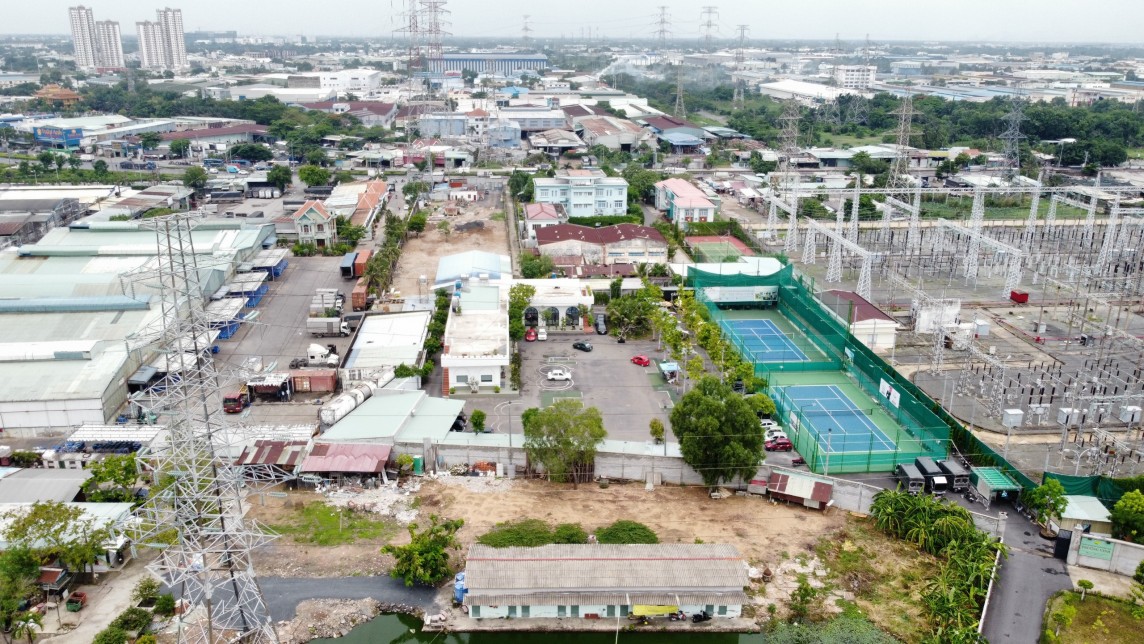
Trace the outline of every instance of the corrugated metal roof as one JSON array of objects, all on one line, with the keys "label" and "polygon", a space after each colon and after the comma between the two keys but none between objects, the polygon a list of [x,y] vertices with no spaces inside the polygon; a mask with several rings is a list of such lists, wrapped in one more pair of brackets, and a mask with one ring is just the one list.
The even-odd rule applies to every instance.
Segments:
[{"label": "corrugated metal roof", "polygon": [[304,460],[300,471],[326,473],[381,473],[389,456],[391,449],[389,445],[371,444],[362,444],[316,443],[311,452]]},{"label": "corrugated metal roof", "polygon": [[749,603],[747,595],[741,591],[723,592],[714,591],[708,592],[657,593],[639,592],[610,593],[590,591],[576,592],[563,593],[511,594],[486,593],[465,594],[464,605],[502,606],[515,605],[549,606],[556,605],[656,605],[736,605]]},{"label": "corrugated metal roof", "polygon": [[234,464],[239,465],[271,465],[278,466],[288,471],[293,471],[302,461],[309,441],[302,441],[256,440],[253,445],[246,447]]},{"label": "corrugated metal roof", "polygon": [[773,492],[804,499],[810,499],[823,503],[831,502],[833,488],[832,484],[812,477],[795,474],[787,474],[775,472],[771,474],[768,484],[768,489]]},{"label": "corrugated metal roof", "polygon": [[1061,518],[1086,522],[1107,522],[1111,520],[1110,511],[1097,498],[1079,495],[1066,495],[1067,505]]},{"label": "corrugated metal roof", "polygon": [[492,548],[477,544],[470,548],[466,566],[466,586],[474,596],[484,591],[500,594],[519,594],[535,591],[544,593],[577,592],[626,592],[661,593],[717,591],[734,592],[748,584],[746,567],[737,549],[730,545],[712,544],[598,545],[551,545],[534,548]]}]

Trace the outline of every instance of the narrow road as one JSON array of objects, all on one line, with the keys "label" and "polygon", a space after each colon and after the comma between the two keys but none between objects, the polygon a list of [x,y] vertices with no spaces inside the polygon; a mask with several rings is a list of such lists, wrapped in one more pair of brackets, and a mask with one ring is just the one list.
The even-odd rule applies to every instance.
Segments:
[{"label": "narrow road", "polygon": [[294,619],[297,605],[302,601],[321,598],[342,599],[358,599],[371,598],[383,603],[408,605],[431,611],[438,589],[419,586],[408,588],[400,581],[388,576],[319,578],[294,578],[260,577],[259,582],[274,622]]},{"label": "narrow road", "polygon": [[1052,542],[1041,538],[1036,527],[1020,515],[1011,512],[1006,527],[1005,541],[1010,547],[1010,557],[1001,563],[998,579],[995,583],[982,634],[993,644],[1002,642],[1029,643],[1037,642],[1040,635],[1043,611],[1048,598],[1057,591],[1072,587],[1065,561],[1052,558]]}]

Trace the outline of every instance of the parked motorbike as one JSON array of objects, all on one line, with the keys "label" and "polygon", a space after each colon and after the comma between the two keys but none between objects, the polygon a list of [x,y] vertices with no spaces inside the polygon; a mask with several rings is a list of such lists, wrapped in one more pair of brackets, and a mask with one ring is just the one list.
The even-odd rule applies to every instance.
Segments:
[{"label": "parked motorbike", "polygon": [[711,615],[704,611],[701,612],[696,614],[691,617],[691,621],[694,623],[699,623],[709,621],[712,619]]},{"label": "parked motorbike", "polygon": [[681,610],[674,613],[669,614],[669,621],[686,621],[687,617],[685,613]]}]

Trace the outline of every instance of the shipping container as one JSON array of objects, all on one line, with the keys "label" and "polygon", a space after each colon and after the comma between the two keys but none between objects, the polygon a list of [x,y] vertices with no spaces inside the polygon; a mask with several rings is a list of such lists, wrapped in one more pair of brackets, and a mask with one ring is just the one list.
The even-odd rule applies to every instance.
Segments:
[{"label": "shipping container", "polygon": [[353,311],[365,311],[368,307],[368,288],[366,278],[362,277],[358,281],[351,293],[351,302]]},{"label": "shipping container", "polygon": [[350,252],[345,254],[340,266],[341,276],[345,279],[350,279],[354,278],[355,263],[358,253],[354,252]]},{"label": "shipping container", "polygon": [[337,371],[333,369],[307,369],[303,370],[292,370],[290,374],[293,381],[294,391],[301,393],[331,393],[337,390]]},{"label": "shipping container", "polygon": [[1012,290],[1010,294],[1010,299],[1015,303],[1024,304],[1028,303],[1029,296],[1028,292],[1016,290]]},{"label": "shipping container", "polygon": [[371,256],[371,251],[367,250],[358,252],[354,265],[354,273],[353,277],[360,277],[364,275],[366,270],[367,264]]}]

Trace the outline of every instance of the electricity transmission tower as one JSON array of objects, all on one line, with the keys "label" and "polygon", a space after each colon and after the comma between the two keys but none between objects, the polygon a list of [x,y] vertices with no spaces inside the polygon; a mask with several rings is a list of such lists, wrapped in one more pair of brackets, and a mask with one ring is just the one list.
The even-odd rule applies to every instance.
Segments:
[{"label": "electricity transmission tower", "polygon": [[715,33],[718,29],[718,22],[719,16],[717,7],[709,5],[702,8],[701,17],[701,27],[704,31],[703,38],[705,50],[710,51],[712,47]]},{"label": "electricity transmission tower", "polygon": [[1011,101],[1011,109],[1002,119],[1005,129],[1001,136],[1004,147],[1004,178],[1010,181],[1020,173],[1020,141],[1025,137],[1020,131],[1021,121],[1025,118],[1023,114],[1024,102],[1014,97]]},{"label": "electricity transmission tower", "polygon": [[909,175],[909,155],[907,150],[913,133],[912,128],[913,116],[918,113],[912,107],[913,96],[907,89],[898,109],[890,113],[895,114],[899,117],[896,135],[897,148],[890,168],[889,181],[887,189],[891,191],[900,192],[913,187]]},{"label": "electricity transmission tower", "polygon": [[[849,104],[847,116],[847,122],[862,125],[867,123],[869,116],[869,109],[868,100],[863,96],[854,96]],[[866,70],[870,65],[870,59],[871,43],[867,33],[863,53],[863,65]]]},{"label": "electricity transmission tower", "polygon": [[529,14],[523,14],[522,35],[522,43],[525,48],[530,46],[532,29],[529,22],[530,18]]},{"label": "electricity transmission tower", "polygon": [[[747,33],[749,29],[749,25],[742,24],[737,26],[738,32],[738,45],[735,52],[734,63],[734,68],[736,72],[741,71],[745,61],[745,46]],[[738,77],[735,81],[732,103],[732,109],[742,109],[744,106],[744,80]]]},{"label": "electricity transmission tower", "polygon": [[407,51],[407,65],[411,78],[421,67],[422,60],[421,49],[421,34],[419,18],[420,14],[419,0],[407,0],[405,13],[405,27],[399,30],[406,35]]},{"label": "electricity transmission tower", "polygon": [[194,248],[192,229],[200,214],[184,212],[152,219],[143,224],[157,231],[158,267],[132,277],[159,291],[162,315],[156,324],[127,338],[129,351],[159,350],[166,360],[170,375],[147,397],[134,400],[149,414],[155,414],[167,428],[166,442],[152,449],[147,460],[154,466],[154,482],[171,481],[167,486],[154,486],[152,496],[138,511],[135,543],[159,549],[159,556],[147,567],[193,606],[204,610],[204,620],[187,620],[179,634],[179,642],[210,644],[229,642],[271,643],[278,642],[265,599],[256,578],[250,552],[274,538],[244,516],[243,469],[234,465],[232,448],[243,440],[222,419],[220,379],[211,355],[210,322],[203,301],[202,271],[207,267]]},{"label": "electricity transmission tower", "polygon": [[422,16],[421,32],[425,37],[426,55],[429,60],[441,60],[443,53],[443,37],[451,35],[444,29],[448,24],[445,18],[450,12],[445,8],[446,0],[420,0]]},{"label": "electricity transmission tower", "polygon": [[667,40],[670,35],[670,17],[667,5],[661,5],[656,19],[654,32],[658,46],[661,52],[666,49],[667,44]]}]

